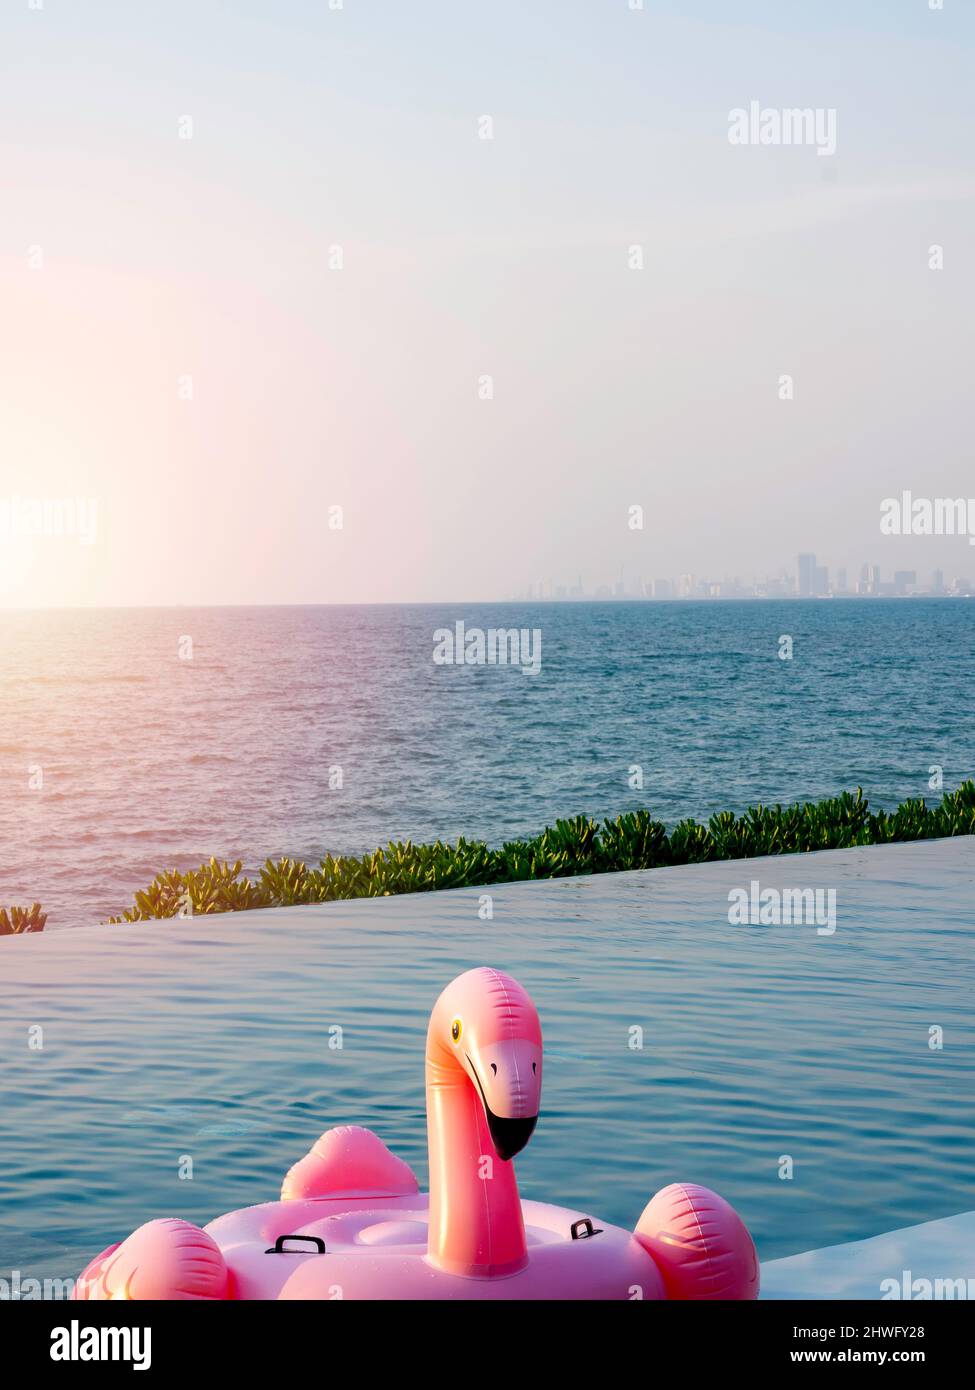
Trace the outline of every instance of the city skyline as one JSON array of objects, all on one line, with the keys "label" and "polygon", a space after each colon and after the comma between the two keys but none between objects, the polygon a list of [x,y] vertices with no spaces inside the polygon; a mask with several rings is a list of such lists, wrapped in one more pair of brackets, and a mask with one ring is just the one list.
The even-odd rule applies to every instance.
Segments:
[{"label": "city skyline", "polygon": [[933,568],[925,577],[916,569],[898,568],[886,579],[881,565],[863,561],[854,579],[848,566],[835,566],[835,580],[828,565],[819,565],[816,552],[799,552],[794,575],[783,568],[762,578],[736,576],[710,580],[688,570],[675,576],[648,578],[622,575],[611,583],[602,581],[587,590],[580,573],[572,584],[540,579],[510,596],[518,601],[576,601],[622,599],[641,599],[655,601],[746,599],[965,597],[975,596],[975,583],[967,575],[950,573],[942,567]]}]

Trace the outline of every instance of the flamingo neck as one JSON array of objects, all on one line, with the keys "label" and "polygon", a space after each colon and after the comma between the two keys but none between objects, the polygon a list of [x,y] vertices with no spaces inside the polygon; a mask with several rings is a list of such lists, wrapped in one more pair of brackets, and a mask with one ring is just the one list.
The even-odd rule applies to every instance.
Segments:
[{"label": "flamingo neck", "polygon": [[515,1273],[527,1263],[527,1247],[523,1216],[513,1163],[497,1157],[480,1100],[464,1070],[451,1058],[427,1054],[426,1079],[430,1179],[428,1257],[437,1266],[455,1274],[486,1277]]}]

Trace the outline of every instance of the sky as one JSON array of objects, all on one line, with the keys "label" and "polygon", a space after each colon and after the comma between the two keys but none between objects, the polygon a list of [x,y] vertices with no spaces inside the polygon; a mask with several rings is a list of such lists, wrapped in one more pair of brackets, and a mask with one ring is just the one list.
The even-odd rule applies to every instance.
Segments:
[{"label": "sky", "polygon": [[[5,0],[0,18],[0,518],[18,516],[0,539],[0,606],[436,601],[504,598],[543,577],[593,586],[619,576],[766,574],[812,549],[824,564],[975,573],[967,539],[880,536],[880,502],[892,494],[975,497],[970,416],[975,6],[925,0],[684,0],[491,0],[32,0]],[[729,112],[752,104],[835,111],[836,149],[729,142]],[[84,502],[89,525],[69,535],[31,535],[24,504]],[[943,270],[928,268],[933,245],[943,246]],[[631,506],[643,507],[643,530],[629,527]]]}]

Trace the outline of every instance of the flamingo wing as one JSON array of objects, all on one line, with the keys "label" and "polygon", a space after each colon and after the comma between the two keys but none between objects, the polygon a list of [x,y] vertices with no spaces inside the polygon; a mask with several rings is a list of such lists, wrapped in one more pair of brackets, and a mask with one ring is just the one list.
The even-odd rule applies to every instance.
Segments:
[{"label": "flamingo wing", "polygon": [[325,1132],[316,1142],[310,1152],[290,1169],[282,1184],[281,1199],[286,1200],[332,1197],[403,1196],[416,1194],[419,1190],[418,1180],[408,1164],[394,1155],[373,1131],[357,1126],[341,1126]]}]

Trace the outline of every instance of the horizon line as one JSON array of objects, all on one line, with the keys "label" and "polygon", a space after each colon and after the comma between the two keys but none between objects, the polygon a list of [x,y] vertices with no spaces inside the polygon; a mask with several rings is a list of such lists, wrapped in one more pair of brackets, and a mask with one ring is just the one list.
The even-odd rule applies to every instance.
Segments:
[{"label": "horizon line", "polygon": [[848,601],[876,603],[928,600],[940,602],[975,598],[975,594],[925,593],[911,594],[855,594],[801,595],[797,594],[694,597],[677,596],[664,598],[634,595],[609,596],[507,598],[491,599],[297,601],[265,602],[198,602],[123,604],[0,605],[0,613],[139,611],[159,611],[205,609],[369,608],[375,607],[513,606],[578,606],[591,605],[618,606],[626,604],[688,605],[841,602]]}]

